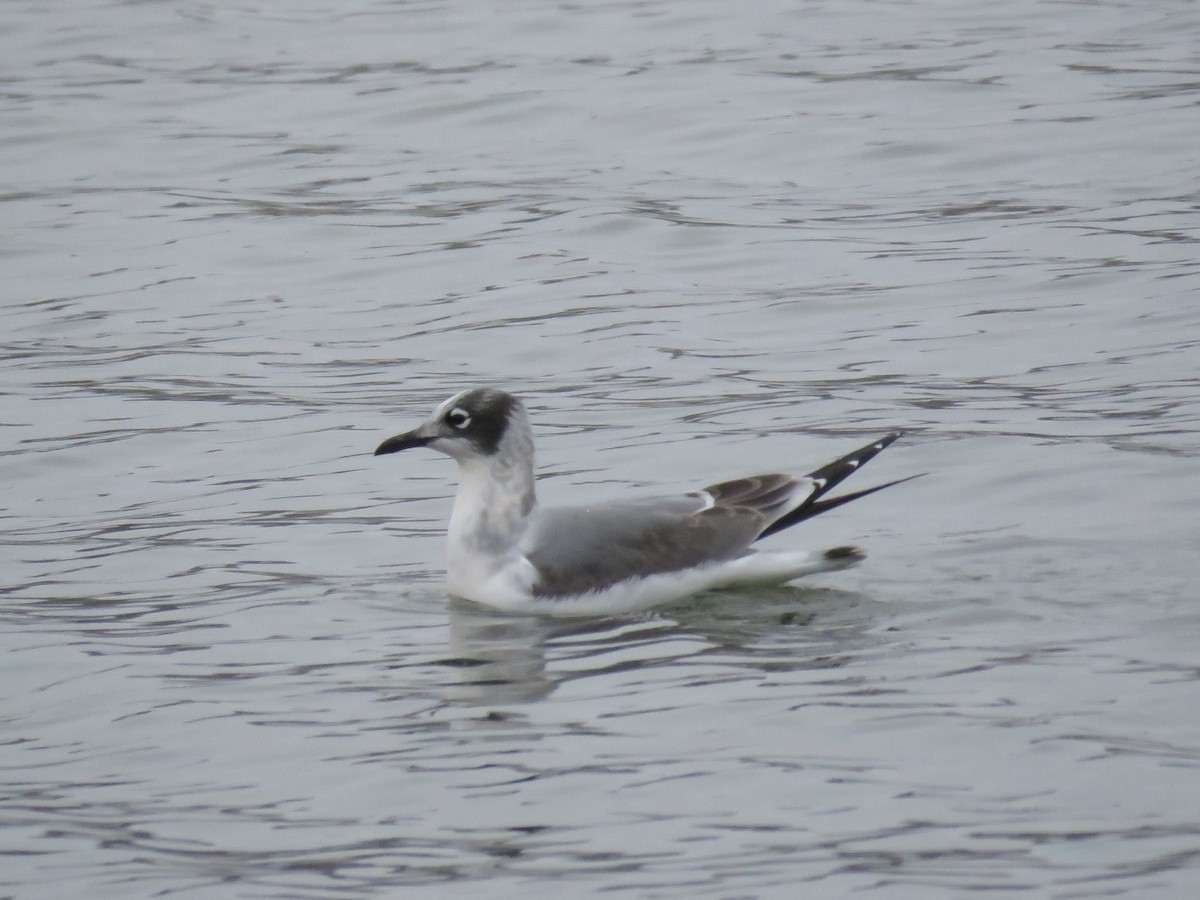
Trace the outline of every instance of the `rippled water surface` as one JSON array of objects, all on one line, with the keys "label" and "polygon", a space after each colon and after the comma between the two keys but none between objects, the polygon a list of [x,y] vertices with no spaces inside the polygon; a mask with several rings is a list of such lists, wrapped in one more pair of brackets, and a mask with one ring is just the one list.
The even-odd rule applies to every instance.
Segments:
[{"label": "rippled water surface", "polygon": [[[829,897],[931,898],[975,895],[1194,898],[1200,888],[1200,114],[1200,13],[1193,2],[721,2],[472,3],[297,0],[13,3],[0,30],[0,244],[3,266],[0,792],[0,896],[25,898],[470,896]],[[536,421],[545,500],[696,483],[780,467],[802,472],[893,428],[908,431],[862,478],[930,474],[772,540],[819,547],[853,541],[871,552],[864,566],[793,587],[696,599],[648,616],[608,620],[505,618],[443,596],[440,553],[454,465],[427,452],[374,460],[369,451],[456,389],[485,382],[522,392]]]}]

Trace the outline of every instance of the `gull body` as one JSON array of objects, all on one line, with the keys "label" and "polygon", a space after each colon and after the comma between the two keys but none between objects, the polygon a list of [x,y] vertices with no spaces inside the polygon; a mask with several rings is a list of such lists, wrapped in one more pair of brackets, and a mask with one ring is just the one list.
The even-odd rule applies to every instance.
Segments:
[{"label": "gull body", "polygon": [[459,464],[460,478],[448,529],[447,586],[450,594],[507,611],[556,615],[603,615],[643,610],[703,591],[740,585],[784,583],[803,576],[847,568],[865,558],[857,548],[840,547],[816,553],[753,548],[756,541],[847,502],[901,482],[906,478],[830,499],[824,495],[901,435],[894,432],[804,476],[773,473],[724,482],[675,496],[623,500],[578,507],[540,508],[536,500],[532,430],[524,404],[514,395],[492,388],[475,388],[458,393],[438,406],[429,420],[409,432],[387,439],[374,451],[377,456],[424,445],[452,457]]}]

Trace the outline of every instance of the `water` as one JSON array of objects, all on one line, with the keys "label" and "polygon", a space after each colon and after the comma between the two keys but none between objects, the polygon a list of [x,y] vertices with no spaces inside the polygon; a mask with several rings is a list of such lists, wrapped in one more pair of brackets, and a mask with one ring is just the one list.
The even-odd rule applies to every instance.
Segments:
[{"label": "water", "polygon": [[[1195,896],[1200,879],[1200,702],[1198,698],[1200,431],[1196,7],[1188,2],[510,3],[110,3],[8,4],[2,36],[3,468],[0,895],[24,898],[462,896],[796,897]],[[787,535],[810,546],[862,543],[867,564],[799,587],[696,600],[643,618],[557,622],[499,617],[441,595],[439,555],[454,467],[429,453],[374,460],[369,451],[462,385],[500,383],[526,396],[537,428],[546,500],[815,465],[895,427],[910,434],[870,466],[876,480],[932,473]]]}]

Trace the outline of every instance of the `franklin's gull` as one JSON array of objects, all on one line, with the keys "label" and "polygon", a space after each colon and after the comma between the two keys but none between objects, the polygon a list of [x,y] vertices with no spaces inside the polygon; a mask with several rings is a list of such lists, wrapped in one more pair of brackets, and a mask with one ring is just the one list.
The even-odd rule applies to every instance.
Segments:
[{"label": "franklin's gull", "polygon": [[642,610],[705,590],[751,584],[778,584],[811,574],[841,570],[862,561],[864,554],[855,547],[838,547],[815,554],[752,548],[754,542],[848,502],[917,476],[911,476],[831,499],[824,495],[901,436],[894,432],[805,475],[763,474],[716,484],[684,494],[565,508],[540,508],[535,499],[533,434],[524,405],[519,398],[497,389],[477,388],[460,392],[439,405],[428,422],[378,445],[376,456],[425,445],[457,460],[460,479],[448,530],[448,589],[451,594],[506,611],[555,615],[602,615]]}]

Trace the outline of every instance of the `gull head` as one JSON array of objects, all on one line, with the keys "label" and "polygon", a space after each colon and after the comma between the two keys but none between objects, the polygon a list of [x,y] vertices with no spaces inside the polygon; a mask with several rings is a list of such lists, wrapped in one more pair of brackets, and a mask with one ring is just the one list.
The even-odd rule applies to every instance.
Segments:
[{"label": "gull head", "polygon": [[523,463],[532,467],[533,452],[530,428],[523,403],[516,397],[503,391],[489,388],[475,388],[460,392],[439,405],[428,420],[413,430],[387,439],[376,448],[375,455],[388,454],[415,447],[429,447],[451,457],[464,466],[476,463],[509,465]]}]

